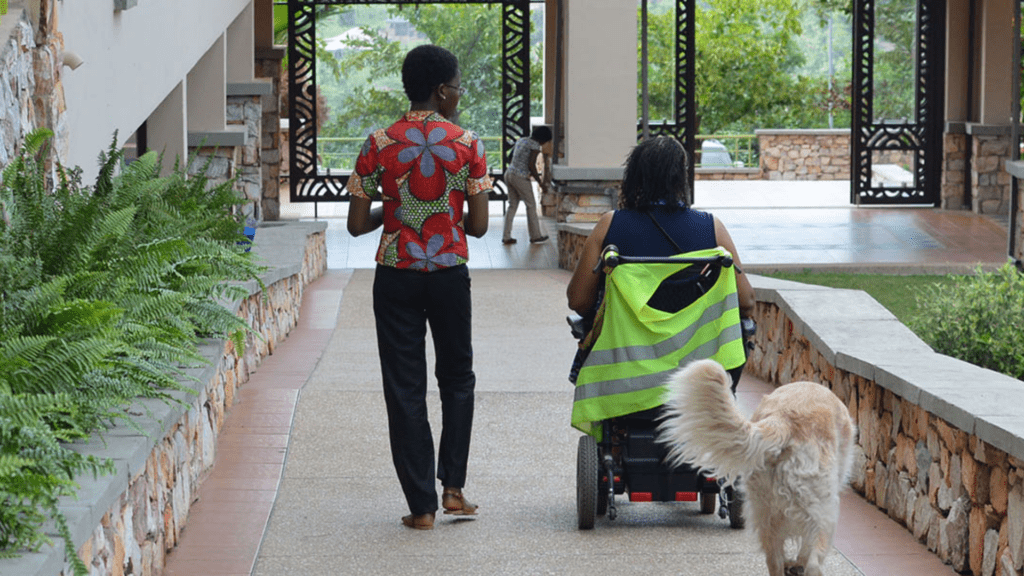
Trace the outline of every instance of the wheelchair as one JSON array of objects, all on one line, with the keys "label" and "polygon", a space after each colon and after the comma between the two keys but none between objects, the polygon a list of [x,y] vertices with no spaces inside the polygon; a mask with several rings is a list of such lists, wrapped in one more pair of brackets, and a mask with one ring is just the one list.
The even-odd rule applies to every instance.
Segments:
[{"label": "wheelchair", "polygon": [[656,440],[667,377],[680,366],[697,359],[715,358],[732,374],[734,394],[746,356],[747,343],[756,328],[752,320],[740,318],[732,256],[721,247],[668,257],[632,257],[619,254],[616,246],[607,246],[595,271],[604,270],[605,280],[599,306],[588,320],[574,314],[566,318],[580,344],[569,378],[576,386],[571,425],[585,433],[579,439],[577,455],[577,528],[592,529],[598,517],[617,518],[617,495],[631,502],[698,502],[702,514],[718,513],[734,529],[743,529],[741,493],[732,486],[725,486],[690,465],[670,466],[667,462],[667,448]]}]

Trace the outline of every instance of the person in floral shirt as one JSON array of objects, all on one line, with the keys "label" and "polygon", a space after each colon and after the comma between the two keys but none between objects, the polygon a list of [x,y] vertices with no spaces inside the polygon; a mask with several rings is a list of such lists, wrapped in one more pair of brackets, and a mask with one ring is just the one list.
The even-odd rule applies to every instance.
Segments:
[{"label": "person in floral shirt", "polygon": [[[461,494],[466,480],[474,406],[475,375],[472,367],[470,279],[466,265],[469,256],[466,234],[481,238],[487,230],[490,182],[482,142],[475,134],[451,122],[463,91],[457,58],[445,48],[424,44],[409,51],[402,65],[403,86],[410,101],[410,111],[392,125],[371,134],[365,142],[347,186],[351,196],[347,227],[354,237],[383,227],[373,285],[373,302],[392,457],[411,514],[401,518],[406,527],[432,530],[437,508],[434,450],[425,397],[427,384],[426,329],[429,323],[435,350],[435,370],[442,407],[442,434],[437,454],[436,475],[444,488],[441,502],[446,514],[473,515],[478,509]],[[371,209],[373,200],[381,200],[383,206]]]}]

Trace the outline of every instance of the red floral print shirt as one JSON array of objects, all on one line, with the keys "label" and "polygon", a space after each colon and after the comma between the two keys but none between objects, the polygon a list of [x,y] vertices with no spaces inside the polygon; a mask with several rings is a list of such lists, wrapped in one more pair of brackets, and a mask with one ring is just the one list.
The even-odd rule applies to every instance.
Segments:
[{"label": "red floral print shirt", "polygon": [[475,134],[450,122],[437,113],[428,111],[410,111],[390,127],[378,130],[368,137],[357,159],[354,173],[349,178],[347,188],[353,196],[370,199],[383,200],[383,231],[376,259],[379,264],[400,268],[408,268],[429,272],[465,263],[468,259],[468,248],[462,221],[466,197],[490,192],[492,186],[486,164],[483,144]]}]

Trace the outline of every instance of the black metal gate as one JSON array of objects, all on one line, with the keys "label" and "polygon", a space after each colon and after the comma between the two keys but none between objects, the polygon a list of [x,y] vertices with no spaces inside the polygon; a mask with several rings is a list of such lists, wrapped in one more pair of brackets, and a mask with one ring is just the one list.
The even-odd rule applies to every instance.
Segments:
[{"label": "black metal gate", "polygon": [[[289,22],[288,66],[289,70],[289,151],[290,202],[327,202],[348,201],[348,194],[345,188],[348,178],[346,174],[321,174],[317,166],[316,59],[315,11],[318,6],[332,5],[411,4],[502,4],[502,138],[503,142],[502,167],[509,161],[514,143],[529,132],[530,113],[529,10],[530,0],[288,0]],[[500,191],[491,196],[503,200],[504,194]]]},{"label": "black metal gate", "polygon": [[[858,205],[911,204],[939,206],[941,201],[940,185],[943,152],[942,147],[944,104],[945,36],[946,0],[918,0],[913,48],[916,56],[916,67],[914,87],[914,117],[912,121],[892,122],[881,121],[874,117],[873,98],[876,0],[854,0],[853,83],[854,88],[851,143],[852,157],[851,202]],[[912,158],[913,185],[906,187],[872,186],[873,152],[888,150],[909,152]]]},{"label": "black metal gate", "polygon": [[[695,47],[695,22],[696,0],[675,0],[675,62],[674,117],[672,122],[648,123],[651,136],[673,136],[682,144],[689,154],[688,179],[690,184],[688,188],[691,197],[686,200],[689,204],[693,203],[692,195],[694,178],[696,138],[695,128],[696,122],[695,71],[696,52]],[[643,127],[641,122],[637,127],[638,140],[642,139]]]}]

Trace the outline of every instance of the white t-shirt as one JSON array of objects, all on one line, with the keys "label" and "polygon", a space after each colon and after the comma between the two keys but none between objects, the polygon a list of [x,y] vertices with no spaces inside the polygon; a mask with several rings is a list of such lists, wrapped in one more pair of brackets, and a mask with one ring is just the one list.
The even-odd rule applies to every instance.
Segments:
[{"label": "white t-shirt", "polygon": [[514,145],[512,157],[510,164],[506,167],[506,171],[529,178],[531,173],[528,164],[532,151],[541,152],[541,144],[528,137],[522,137]]}]

